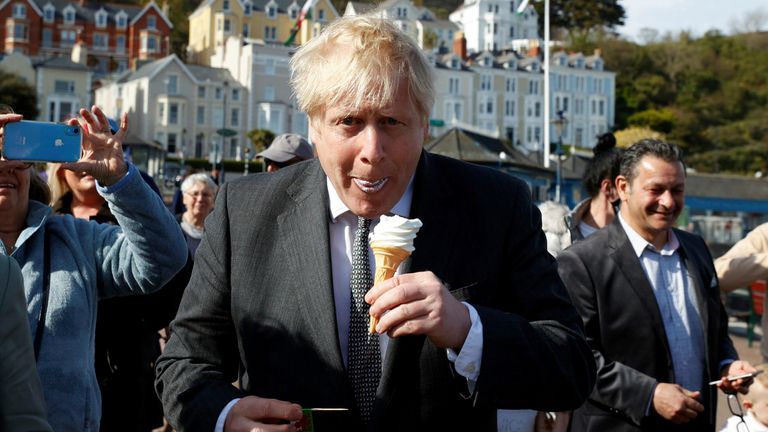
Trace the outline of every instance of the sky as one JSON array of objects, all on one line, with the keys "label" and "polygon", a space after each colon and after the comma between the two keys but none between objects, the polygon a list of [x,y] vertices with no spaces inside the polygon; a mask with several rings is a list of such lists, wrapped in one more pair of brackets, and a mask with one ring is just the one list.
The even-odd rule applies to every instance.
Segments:
[{"label": "sky", "polygon": [[743,21],[748,14],[755,16],[759,11],[765,19],[762,27],[764,31],[768,30],[768,1],[764,0],[620,0],[620,4],[625,8],[626,13],[625,26],[618,28],[619,33],[631,39],[641,42],[638,31],[643,28],[655,28],[662,35],[668,31],[676,33],[682,30],[690,30],[698,37],[710,29],[715,28],[726,34],[732,33],[734,21]]}]

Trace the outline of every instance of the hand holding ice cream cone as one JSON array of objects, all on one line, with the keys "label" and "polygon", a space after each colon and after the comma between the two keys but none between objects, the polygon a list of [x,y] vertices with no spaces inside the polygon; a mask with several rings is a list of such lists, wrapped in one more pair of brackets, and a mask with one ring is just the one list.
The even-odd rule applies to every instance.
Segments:
[{"label": "hand holding ice cream cone", "polygon": [[[400,265],[414,250],[413,242],[419,229],[423,225],[419,219],[407,219],[396,216],[382,216],[378,224],[374,229],[370,239],[370,244],[374,253],[375,265],[374,284],[392,278]],[[374,333],[378,320],[371,315],[369,327],[369,332]]]}]

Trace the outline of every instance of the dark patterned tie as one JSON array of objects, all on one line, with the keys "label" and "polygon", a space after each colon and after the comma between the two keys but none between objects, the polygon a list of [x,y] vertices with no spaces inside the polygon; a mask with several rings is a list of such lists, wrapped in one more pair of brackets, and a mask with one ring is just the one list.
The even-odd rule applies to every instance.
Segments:
[{"label": "dark patterned tie", "polygon": [[381,361],[378,334],[368,334],[369,306],[364,300],[364,296],[373,284],[369,261],[368,236],[371,220],[358,217],[358,224],[353,243],[351,280],[350,281],[351,295],[348,362],[348,372],[353,388],[355,397],[363,419],[367,423],[370,418],[381,373]]}]

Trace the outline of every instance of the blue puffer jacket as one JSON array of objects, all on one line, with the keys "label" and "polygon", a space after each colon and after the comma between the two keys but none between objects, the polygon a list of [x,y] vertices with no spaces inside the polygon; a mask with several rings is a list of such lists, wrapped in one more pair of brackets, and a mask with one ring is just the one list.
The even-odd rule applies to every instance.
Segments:
[{"label": "blue puffer jacket", "polygon": [[128,174],[116,184],[106,188],[98,186],[98,191],[107,201],[121,227],[80,220],[70,216],[53,216],[50,208],[36,201],[30,201],[25,228],[17,240],[12,256],[22,267],[30,328],[33,338],[37,328],[44,282],[44,234],[47,230],[51,257],[49,299],[39,358],[37,365],[43,387],[50,425],[57,431],[99,431],[101,400],[94,370],[94,337],[98,299],[112,296],[147,293],[157,289],[174,276],[185,264],[187,251],[181,230],[158,196],[147,186],[133,166],[129,165]]}]

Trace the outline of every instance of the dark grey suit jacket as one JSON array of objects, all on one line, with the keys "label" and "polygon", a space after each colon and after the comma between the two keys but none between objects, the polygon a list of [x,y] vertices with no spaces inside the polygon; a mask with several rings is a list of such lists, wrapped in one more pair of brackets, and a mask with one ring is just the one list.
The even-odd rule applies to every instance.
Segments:
[{"label": "dark grey suit jacket", "polygon": [[[661,315],[651,286],[624,230],[616,217],[613,223],[558,255],[559,271],[583,320],[588,342],[592,348],[597,366],[597,383],[587,402],[573,414],[571,429],[575,431],[647,431],[686,430],[667,421],[656,414],[645,415],[657,382],[671,383],[675,380],[670,352]],[[719,378],[719,363],[725,359],[739,359],[727,332],[727,317],[721,303],[716,275],[710,254],[703,240],[698,236],[674,229],[679,240],[682,261],[693,279],[697,302],[706,336],[706,382]],[[716,389],[709,385],[702,393],[706,410],[688,430],[704,431],[715,429]]]},{"label": "dark grey suit jacket", "polygon": [[[419,335],[393,339],[389,345],[370,430],[495,430],[496,408],[563,410],[578,408],[592,389],[595,366],[582,332],[580,321],[557,274],[555,260],[547,253],[538,210],[531,203],[529,190],[523,182],[492,170],[423,153],[417,170],[410,216],[423,221],[407,271],[432,270],[458,298],[474,304],[482,320],[484,341],[481,371],[474,396],[465,398],[466,380],[455,374],[444,352]],[[158,364],[157,386],[171,423],[180,431],[211,431],[221,410],[232,399],[250,394],[298,403],[305,407],[348,407],[351,413],[326,430],[362,430],[338,341],[329,246],[329,210],[325,176],[316,160],[286,168],[274,174],[252,176],[224,185],[218,196],[215,211],[207,220],[205,237],[197,253],[193,274],[172,329],[172,336]],[[240,378],[242,391],[229,384]]]}]

